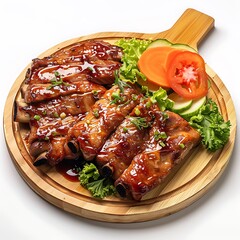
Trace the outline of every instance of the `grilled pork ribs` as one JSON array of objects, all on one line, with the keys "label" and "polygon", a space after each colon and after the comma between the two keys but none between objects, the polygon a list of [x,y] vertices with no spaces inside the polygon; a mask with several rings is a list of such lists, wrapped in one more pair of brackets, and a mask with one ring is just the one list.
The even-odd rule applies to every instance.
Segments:
[{"label": "grilled pork ribs", "polygon": [[37,58],[32,61],[32,65],[27,71],[22,91],[22,99],[15,102],[14,118],[16,122],[27,123],[30,128],[27,144],[35,166],[46,162],[53,167],[65,159],[77,159],[81,156],[87,161],[94,161],[103,176],[111,177],[115,182],[116,189],[121,197],[126,197],[136,200],[140,200],[148,192],[163,182],[175,166],[184,161],[186,154],[200,142],[200,135],[183,119],[178,115],[169,111],[162,112],[157,105],[152,103],[150,99],[144,96],[138,86],[128,83],[121,86],[115,83],[115,73],[122,65],[121,60],[123,53],[121,48],[99,40],[90,40],[76,43],[61,49],[51,55],[41,59]]}]

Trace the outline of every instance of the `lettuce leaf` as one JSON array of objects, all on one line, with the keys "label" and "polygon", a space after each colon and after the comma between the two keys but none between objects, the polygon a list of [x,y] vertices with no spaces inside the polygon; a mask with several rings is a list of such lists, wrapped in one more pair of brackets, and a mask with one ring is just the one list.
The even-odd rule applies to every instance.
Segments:
[{"label": "lettuce leaf", "polygon": [[138,61],[141,55],[152,41],[150,40],[144,40],[132,38],[130,39],[125,39],[123,38],[116,42],[116,46],[117,45],[123,49],[123,54],[124,52],[122,59],[123,64],[122,65],[119,72],[119,75],[122,80],[129,81],[133,83],[138,82],[136,81],[140,78],[146,81],[146,77],[139,70],[137,66]]},{"label": "lettuce leaf", "polygon": [[167,92],[163,88],[159,88],[159,90],[155,91],[150,98],[151,102],[153,103],[157,103],[159,107],[162,110],[160,111],[171,110],[174,104],[174,102],[168,98]]}]

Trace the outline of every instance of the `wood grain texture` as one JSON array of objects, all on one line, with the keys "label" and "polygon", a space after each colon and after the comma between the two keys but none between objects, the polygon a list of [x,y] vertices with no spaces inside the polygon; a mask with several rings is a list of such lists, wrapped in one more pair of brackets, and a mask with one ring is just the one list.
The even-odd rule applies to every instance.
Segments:
[{"label": "wood grain texture", "polygon": [[[17,78],[13,85],[7,98],[4,113],[4,127],[5,139],[12,159],[19,173],[31,188],[38,194],[46,200],[56,206],[68,212],[84,217],[101,221],[114,222],[138,222],[156,219],[176,212],[188,206],[205,194],[217,181],[222,174],[228,163],[234,146],[236,129],[236,116],[231,96],[221,80],[211,68],[207,65],[207,72],[211,79],[212,85],[209,95],[213,100],[217,102],[223,115],[225,120],[231,120],[231,130],[230,139],[224,148],[214,153],[209,153],[200,146],[194,149],[181,168],[168,180],[166,185],[155,189],[146,195],[141,202],[136,202],[128,200],[122,200],[115,197],[109,197],[103,200],[93,199],[85,189],[80,186],[78,182],[71,182],[67,180],[61,175],[56,172],[55,168],[46,165],[37,168],[32,165],[32,161],[25,144],[24,140],[28,129],[22,124],[17,123],[13,121],[13,107],[14,101],[21,98],[20,90],[28,65]],[[39,57],[44,57],[67,45],[80,41],[97,38],[113,43],[121,37],[133,38],[150,39],[165,38],[173,42],[185,43],[197,49],[198,45],[204,37],[213,27],[214,19],[209,16],[197,11],[193,9],[187,9],[174,25],[169,30],[154,34],[113,32],[98,33],[69,40],[59,44],[42,53]]]}]

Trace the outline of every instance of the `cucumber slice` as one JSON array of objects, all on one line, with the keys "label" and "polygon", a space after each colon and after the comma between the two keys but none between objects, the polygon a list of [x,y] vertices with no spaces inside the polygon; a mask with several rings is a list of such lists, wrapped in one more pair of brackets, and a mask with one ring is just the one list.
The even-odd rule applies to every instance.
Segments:
[{"label": "cucumber slice", "polygon": [[188,100],[183,98],[174,92],[175,93],[172,93],[167,97],[174,102],[174,104],[172,108],[172,111],[178,113],[180,113],[189,109],[192,105],[193,100]]},{"label": "cucumber slice", "polygon": [[196,53],[198,51],[188,45],[184,44],[180,44],[178,43],[176,44],[172,44],[172,46],[171,47],[184,50],[194,52]]},{"label": "cucumber slice", "polygon": [[165,39],[158,39],[156,40],[149,44],[150,45],[146,48],[162,47],[167,46],[171,46],[172,44],[172,43]]},{"label": "cucumber slice", "polygon": [[186,119],[188,119],[193,116],[197,114],[199,110],[206,102],[207,97],[205,96],[201,98],[196,100],[193,100],[192,104],[190,108],[178,114],[181,116]]},{"label": "cucumber slice", "polygon": [[181,49],[193,52],[198,52],[195,49],[186,44],[182,44],[178,43],[174,44],[169,41],[165,39],[158,39],[149,44],[148,48],[161,47],[169,46],[174,48]]}]

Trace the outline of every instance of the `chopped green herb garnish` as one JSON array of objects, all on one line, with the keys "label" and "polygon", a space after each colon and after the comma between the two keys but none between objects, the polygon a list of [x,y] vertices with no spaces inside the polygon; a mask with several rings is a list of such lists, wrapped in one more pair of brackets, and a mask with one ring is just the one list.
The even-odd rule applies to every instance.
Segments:
[{"label": "chopped green herb garnish", "polygon": [[162,112],[162,113],[164,120],[168,119],[169,117],[169,116],[166,112]]},{"label": "chopped green herb garnish", "polygon": [[152,92],[150,92],[148,87],[146,86],[141,86],[141,89],[143,93],[146,97],[148,97],[152,96]]},{"label": "chopped green herb garnish", "polygon": [[136,115],[137,116],[139,116],[141,114],[141,110],[140,112],[139,108],[136,108],[134,112]]},{"label": "chopped green herb garnish", "polygon": [[92,90],[92,94],[95,96],[98,95],[98,91],[96,90]]},{"label": "chopped green herb garnish", "polygon": [[164,132],[160,132],[161,137],[162,139],[166,139],[168,137],[166,133]]},{"label": "chopped green herb garnish", "polygon": [[55,131],[54,130],[51,134],[53,135],[51,136],[55,136],[54,137],[58,135],[59,134]]},{"label": "chopped green herb garnish", "polygon": [[161,139],[166,139],[167,138],[167,134],[164,132],[155,131],[154,134],[154,139],[157,141]]},{"label": "chopped green herb garnish", "polygon": [[123,127],[123,132],[126,133],[128,132],[128,128],[127,127]]},{"label": "chopped green herb garnish", "polygon": [[57,71],[55,71],[54,75],[55,73],[55,77],[59,77],[60,75],[61,74]]},{"label": "chopped green herb garnish", "polygon": [[149,126],[149,125],[145,118],[137,117],[131,117],[131,123],[135,124],[138,129],[141,130],[144,128],[148,128]]},{"label": "chopped green herb garnish", "polygon": [[112,93],[112,98],[115,99],[119,99],[120,97],[120,90],[116,90],[118,91]]},{"label": "chopped green herb garnish", "polygon": [[57,118],[59,117],[59,114],[56,112],[54,112],[53,115],[56,119]]},{"label": "chopped green herb garnish", "polygon": [[137,100],[138,96],[136,94],[132,94],[132,100],[135,101]]},{"label": "chopped green herb garnish", "polygon": [[62,85],[69,86],[69,84],[65,82],[63,82],[63,81],[59,73],[59,72],[56,71],[54,74],[56,76],[52,79],[51,80],[51,85],[47,87],[48,90],[56,86]]},{"label": "chopped green herb garnish", "polygon": [[161,147],[165,147],[166,145],[164,142],[160,141],[159,144]]},{"label": "chopped green herb garnish", "polygon": [[183,149],[185,146],[185,144],[181,143],[180,142],[179,147]]},{"label": "chopped green herb garnish", "polygon": [[157,141],[161,139],[160,134],[160,132],[159,131],[155,131],[154,134],[154,139]]},{"label": "chopped green herb garnish", "polygon": [[115,81],[114,85],[117,85],[119,88],[121,93],[125,92],[124,91],[124,88],[129,87],[130,87],[129,84],[128,84],[124,81],[119,78],[119,71],[116,71],[114,72],[115,76]]},{"label": "chopped green herb garnish", "polygon": [[41,117],[38,115],[34,115],[34,119],[37,121],[39,121]]},{"label": "chopped green herb garnish", "polygon": [[120,95],[120,90],[118,89],[117,91],[113,92],[111,96],[112,100],[111,100],[110,104],[116,104],[123,101],[123,99]]},{"label": "chopped green herb garnish", "polygon": [[149,100],[146,104],[146,108],[150,108],[152,106],[152,102],[150,101]]},{"label": "chopped green herb garnish", "polygon": [[95,118],[99,118],[99,111],[96,109],[93,110],[93,116],[94,114]]},{"label": "chopped green herb garnish", "polygon": [[86,68],[92,72],[95,70],[91,67],[88,67]]}]

